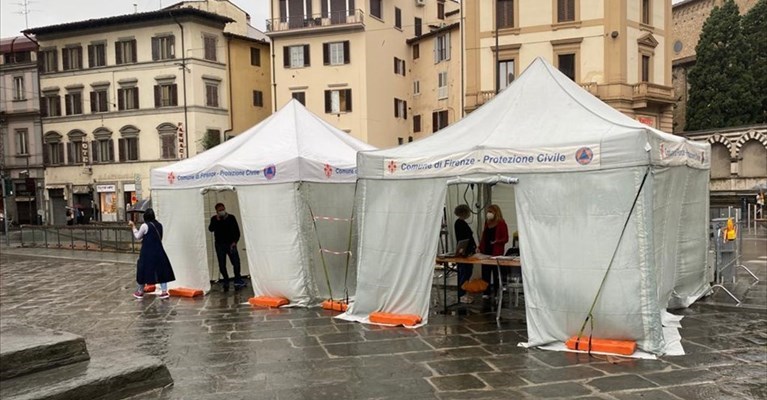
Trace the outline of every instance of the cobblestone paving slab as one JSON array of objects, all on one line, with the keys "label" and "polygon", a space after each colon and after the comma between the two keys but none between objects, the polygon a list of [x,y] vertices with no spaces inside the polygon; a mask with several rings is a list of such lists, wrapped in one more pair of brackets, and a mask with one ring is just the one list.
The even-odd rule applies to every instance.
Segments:
[{"label": "cobblestone paving slab", "polygon": [[0,254],[0,317],[83,335],[93,357],[124,352],[157,356],[166,363],[176,384],[138,397],[142,399],[418,399],[508,399],[512,398],[645,399],[767,399],[767,311],[698,304],[684,311],[681,333],[688,356],[664,357],[656,361],[614,359],[517,347],[526,337],[524,308],[505,308],[500,326],[488,304],[477,304],[448,316],[433,314],[428,325],[417,329],[391,328],[351,323],[332,318],[335,313],[317,309],[258,309],[247,305],[251,290],[223,293],[217,286],[205,297],[160,299],[148,294],[142,301],[131,298],[136,267],[125,260],[60,258]]}]

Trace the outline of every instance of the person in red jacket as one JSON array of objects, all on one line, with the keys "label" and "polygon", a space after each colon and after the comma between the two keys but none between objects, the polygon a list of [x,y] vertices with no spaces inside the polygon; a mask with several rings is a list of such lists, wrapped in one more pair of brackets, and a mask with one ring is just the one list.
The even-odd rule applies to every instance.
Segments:
[{"label": "person in red jacket", "polygon": [[[479,248],[480,253],[492,256],[502,256],[504,253],[505,246],[509,239],[508,228],[503,218],[501,210],[497,205],[493,204],[486,209],[486,220],[480,241]],[[493,280],[493,284],[488,286],[487,290],[483,293],[483,298],[489,298],[492,290],[499,290],[499,278],[496,266],[482,265],[482,279],[489,283]]]}]

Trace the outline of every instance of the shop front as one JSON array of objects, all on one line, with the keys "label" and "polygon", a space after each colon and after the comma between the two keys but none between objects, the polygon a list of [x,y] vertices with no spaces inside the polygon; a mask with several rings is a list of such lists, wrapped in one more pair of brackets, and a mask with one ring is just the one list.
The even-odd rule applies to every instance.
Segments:
[{"label": "shop front", "polygon": [[127,220],[131,219],[127,212],[131,210],[138,200],[137,198],[136,187],[135,183],[124,183],[123,186],[123,190],[124,210],[126,211],[123,219]]},{"label": "shop front", "polygon": [[110,222],[117,222],[117,216],[118,202],[115,184],[96,184],[96,190],[98,198],[97,205],[98,211],[96,212],[99,216],[99,221]]},{"label": "shop front", "polygon": [[72,191],[73,195],[72,202],[72,207],[77,209],[81,212],[78,214],[79,218],[75,223],[82,224],[95,219],[94,211],[93,191],[91,185],[72,185]]}]

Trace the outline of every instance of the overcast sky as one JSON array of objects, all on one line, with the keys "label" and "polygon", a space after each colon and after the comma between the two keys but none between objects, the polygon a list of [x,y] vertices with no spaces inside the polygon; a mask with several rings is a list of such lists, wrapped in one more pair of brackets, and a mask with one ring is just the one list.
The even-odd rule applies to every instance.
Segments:
[{"label": "overcast sky", "polygon": [[[24,7],[18,4],[27,3],[29,12],[27,16],[28,24],[30,28],[111,16],[134,13],[134,4],[138,12],[152,11],[176,3],[181,0],[0,0],[0,37],[10,37],[20,35],[20,31],[27,28],[25,18],[22,12]],[[251,24],[260,30],[264,30],[265,21],[268,17],[269,9],[269,0],[230,0],[251,15]]]}]

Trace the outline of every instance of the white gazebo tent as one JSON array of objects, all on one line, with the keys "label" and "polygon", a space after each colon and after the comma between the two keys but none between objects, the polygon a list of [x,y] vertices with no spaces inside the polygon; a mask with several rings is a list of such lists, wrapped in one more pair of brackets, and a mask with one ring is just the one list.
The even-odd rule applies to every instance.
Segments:
[{"label": "white gazebo tent", "polygon": [[[355,283],[354,271],[348,272],[347,253],[351,235],[351,215],[353,207],[356,177],[356,155],[359,150],[374,149],[331,125],[307,110],[297,101],[291,100],[287,105],[265,120],[235,137],[196,156],[165,167],[153,169],[151,179],[153,201],[159,220],[167,226],[164,244],[173,265],[177,280],[171,286],[210,290],[210,279],[206,253],[206,238],[209,215],[203,215],[203,192],[207,190],[235,189],[241,213],[239,222],[248,257],[248,264],[255,296],[285,297],[297,306],[328,298],[331,288],[336,299]],[[327,277],[320,254],[320,246],[328,251],[325,257]],[[352,279],[350,286],[345,284],[346,279]]]},{"label": "white gazebo tent", "polygon": [[[427,322],[431,287],[447,185],[453,182],[517,182],[514,188],[521,247],[529,345],[534,346],[563,341],[578,333],[605,276],[606,281],[594,310],[595,338],[634,339],[642,350],[657,354],[665,352],[662,318],[667,307],[687,306],[706,291],[707,208],[710,147],[655,130],[624,115],[595,98],[543,60],[538,57],[514,83],[495,98],[460,121],[431,136],[397,148],[358,153],[358,219],[360,239],[357,250],[358,277],[356,301],[341,318],[368,323],[371,311],[418,315]],[[609,274],[605,273],[617,247],[617,252]],[[629,222],[622,240],[618,240],[625,221]],[[636,208],[629,213],[637,196]]]}]

